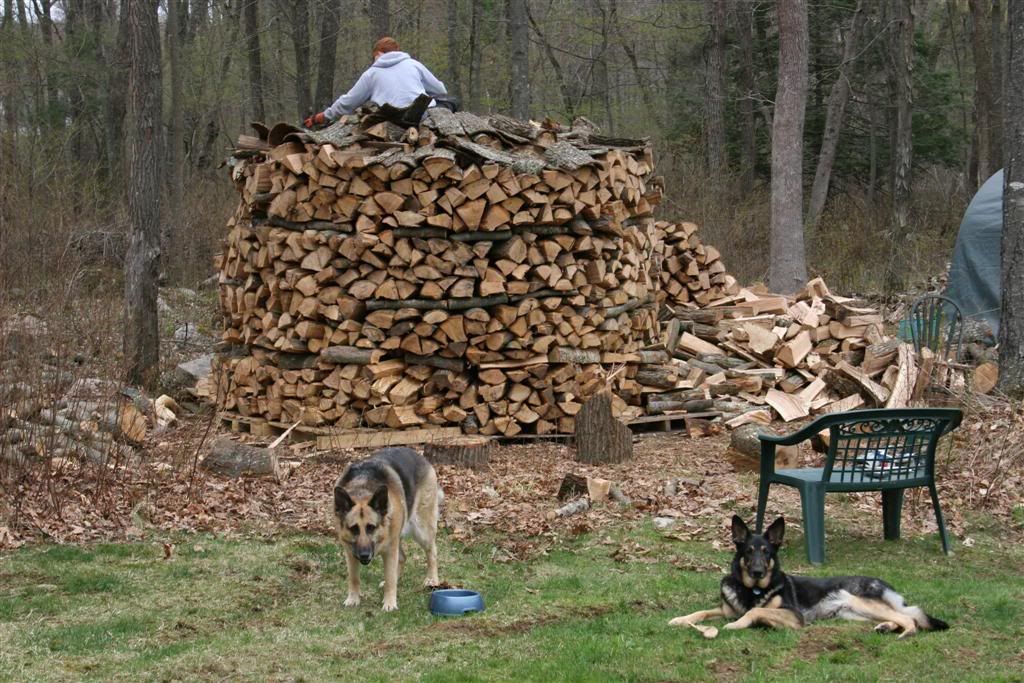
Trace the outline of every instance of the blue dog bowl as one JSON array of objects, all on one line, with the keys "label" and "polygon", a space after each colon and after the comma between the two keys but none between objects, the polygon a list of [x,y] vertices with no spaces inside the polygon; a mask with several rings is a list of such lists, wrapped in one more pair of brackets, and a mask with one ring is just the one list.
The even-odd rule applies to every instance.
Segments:
[{"label": "blue dog bowl", "polygon": [[472,612],[482,612],[485,608],[482,596],[478,592],[462,589],[442,589],[431,592],[429,603],[429,609],[432,614],[439,616],[457,616]]}]

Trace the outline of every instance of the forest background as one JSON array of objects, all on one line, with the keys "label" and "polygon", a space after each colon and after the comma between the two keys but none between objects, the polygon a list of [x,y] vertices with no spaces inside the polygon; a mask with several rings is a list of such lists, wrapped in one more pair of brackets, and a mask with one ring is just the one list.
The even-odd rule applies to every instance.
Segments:
[{"label": "forest background", "polygon": [[[706,241],[721,248],[728,267],[744,283],[767,279],[769,272],[771,133],[778,73],[779,15],[775,2],[743,0],[581,0],[567,3],[549,0],[163,0],[158,7],[159,39],[150,42],[162,90],[157,140],[160,169],[161,273],[165,284],[193,287],[211,275],[214,254],[237,199],[220,163],[249,121],[291,121],[323,109],[369,66],[372,40],[387,33],[437,74],[468,110],[568,120],[583,115],[612,135],[650,137],[668,189],[660,217],[700,223]],[[890,293],[943,273],[964,207],[977,185],[1001,166],[1003,54],[1006,37],[1006,0],[813,0],[806,4],[808,72],[802,152],[808,270],[841,292]],[[121,266],[128,247],[128,3],[111,0],[3,0],[0,43],[0,304],[44,306],[121,293]]]}]

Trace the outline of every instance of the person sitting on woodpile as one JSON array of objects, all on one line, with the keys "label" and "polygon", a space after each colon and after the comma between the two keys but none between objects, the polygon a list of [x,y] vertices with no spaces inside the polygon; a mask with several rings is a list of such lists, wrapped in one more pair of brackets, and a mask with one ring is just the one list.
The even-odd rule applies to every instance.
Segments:
[{"label": "person sitting on woodpile", "polygon": [[445,85],[438,79],[421,63],[405,52],[400,51],[398,43],[392,37],[383,37],[374,44],[372,55],[374,62],[360,77],[351,89],[325,110],[305,119],[304,124],[308,129],[335,121],[343,115],[352,113],[363,103],[372,102],[380,106],[387,104],[400,109],[408,107],[420,96],[440,97],[448,94]]}]

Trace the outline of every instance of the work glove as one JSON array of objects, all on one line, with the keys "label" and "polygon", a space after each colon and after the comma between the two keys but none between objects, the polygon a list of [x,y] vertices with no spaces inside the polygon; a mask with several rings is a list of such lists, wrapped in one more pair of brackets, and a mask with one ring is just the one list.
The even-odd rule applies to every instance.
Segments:
[{"label": "work glove", "polygon": [[320,112],[308,117],[304,121],[304,126],[308,129],[312,129],[316,127],[325,126],[328,122],[324,112]]}]

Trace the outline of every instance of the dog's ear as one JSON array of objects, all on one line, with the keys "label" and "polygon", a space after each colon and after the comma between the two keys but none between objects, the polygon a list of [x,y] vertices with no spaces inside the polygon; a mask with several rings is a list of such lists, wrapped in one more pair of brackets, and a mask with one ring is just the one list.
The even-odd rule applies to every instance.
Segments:
[{"label": "dog's ear", "polygon": [[743,519],[737,515],[732,516],[731,529],[733,542],[739,545],[744,544],[750,539],[750,531]]},{"label": "dog's ear", "polygon": [[387,515],[389,504],[389,493],[387,487],[381,487],[373,495],[369,503],[370,507],[382,517]]},{"label": "dog's ear", "polygon": [[334,505],[336,514],[340,517],[344,517],[354,506],[354,502],[345,489],[341,487],[336,487],[334,490]]},{"label": "dog's ear", "polygon": [[768,528],[765,533],[765,536],[770,543],[775,546],[780,546],[783,540],[785,528],[784,518],[780,516]]}]

